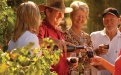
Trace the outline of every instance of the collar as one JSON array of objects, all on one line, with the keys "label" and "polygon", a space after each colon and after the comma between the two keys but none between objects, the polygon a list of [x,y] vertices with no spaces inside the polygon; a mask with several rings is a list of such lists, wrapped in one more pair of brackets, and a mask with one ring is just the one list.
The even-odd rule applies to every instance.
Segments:
[{"label": "collar", "polygon": [[[121,39],[121,33],[117,27],[117,32],[116,37],[120,37]],[[101,33],[103,36],[107,36],[106,31],[106,29],[104,28]]]},{"label": "collar", "polygon": [[57,30],[55,31],[59,30],[57,31],[64,32],[58,27],[56,28],[47,21],[47,19],[44,19],[43,22],[43,24],[47,26],[49,28],[53,30]]},{"label": "collar", "polygon": [[45,25],[50,28],[55,29],[45,18],[43,21],[44,25]]},{"label": "collar", "polygon": [[107,35],[106,32],[105,27],[101,32],[101,33],[103,36]]}]

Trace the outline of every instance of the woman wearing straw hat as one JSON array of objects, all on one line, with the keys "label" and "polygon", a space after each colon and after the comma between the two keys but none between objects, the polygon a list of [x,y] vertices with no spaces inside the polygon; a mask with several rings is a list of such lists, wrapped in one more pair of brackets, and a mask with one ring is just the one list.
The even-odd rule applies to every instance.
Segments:
[{"label": "woman wearing straw hat", "polygon": [[72,11],[72,9],[70,8],[66,8],[64,4],[64,0],[47,0],[46,3],[46,5],[39,5],[40,12],[44,12],[45,14],[45,18],[42,22],[41,26],[39,28],[39,32],[38,36],[40,40],[43,38],[49,37],[54,40],[54,43],[59,46],[60,49],[65,51],[62,53],[64,55],[60,55],[60,60],[58,64],[54,66],[52,66],[51,71],[55,71],[58,75],[67,75],[68,69],[68,65],[66,57],[66,45],[69,44],[71,43],[69,43],[64,41],[63,36],[61,32],[61,31],[58,30],[58,26],[63,18],[64,17],[64,13],[68,13]]}]

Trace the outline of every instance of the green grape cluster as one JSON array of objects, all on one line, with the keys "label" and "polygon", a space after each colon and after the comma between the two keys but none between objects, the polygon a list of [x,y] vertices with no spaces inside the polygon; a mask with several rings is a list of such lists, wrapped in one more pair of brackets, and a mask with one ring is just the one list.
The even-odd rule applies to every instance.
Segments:
[{"label": "green grape cluster", "polygon": [[[40,49],[34,48],[36,49],[32,49],[32,45],[33,47],[34,43],[30,42],[28,45],[21,48],[19,48],[19,47],[15,49],[10,52],[2,52],[4,51],[0,50],[0,56],[1,54],[0,61],[0,75],[58,75],[54,72],[51,72],[50,69],[51,65],[54,65],[58,63],[60,54],[62,53],[60,52],[62,51],[58,50],[53,51],[53,45],[54,47],[53,41],[48,38],[47,38],[43,39],[43,41],[44,42],[40,47]],[[37,56],[37,53],[41,50],[42,50],[42,54],[41,56]],[[31,50],[32,54],[30,52]]]}]

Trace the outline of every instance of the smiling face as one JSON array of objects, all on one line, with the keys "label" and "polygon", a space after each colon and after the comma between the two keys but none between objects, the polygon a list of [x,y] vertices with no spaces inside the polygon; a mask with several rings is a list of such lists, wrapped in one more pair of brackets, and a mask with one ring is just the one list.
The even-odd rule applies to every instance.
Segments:
[{"label": "smiling face", "polygon": [[110,14],[105,14],[105,16],[103,18],[103,23],[105,27],[107,32],[110,32],[117,31],[117,27],[119,23],[119,18],[114,15]]},{"label": "smiling face", "polygon": [[60,23],[64,16],[64,13],[54,9],[53,8],[51,12],[48,10],[47,9],[46,16],[47,14],[47,19],[52,26],[57,27]]},{"label": "smiling face", "polygon": [[77,27],[82,27],[86,21],[87,19],[87,13],[81,9],[76,9],[78,10],[72,11],[74,12],[70,14],[70,17],[72,21],[72,25],[73,25]]}]

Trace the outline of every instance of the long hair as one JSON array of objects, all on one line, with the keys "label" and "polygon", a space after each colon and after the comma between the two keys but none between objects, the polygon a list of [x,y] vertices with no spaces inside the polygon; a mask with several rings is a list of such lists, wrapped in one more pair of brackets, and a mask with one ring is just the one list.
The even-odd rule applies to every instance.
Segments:
[{"label": "long hair", "polygon": [[29,31],[33,33],[38,34],[40,22],[41,17],[40,14],[38,6],[33,2],[30,1],[20,4],[17,10],[17,19],[16,20],[14,29],[13,34],[13,35],[12,39],[15,43],[21,35],[26,31]]}]

